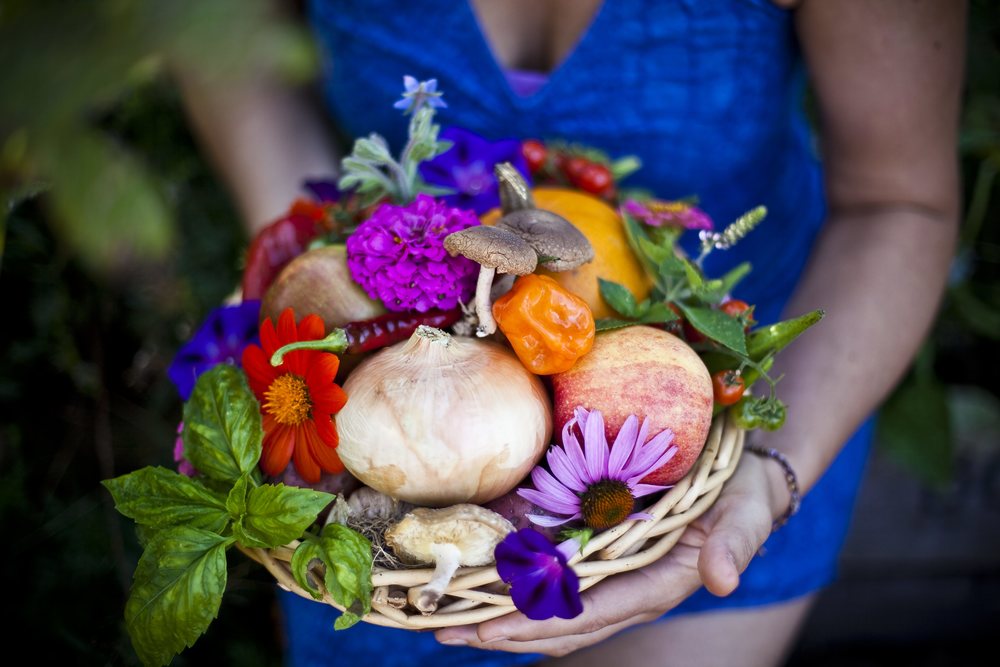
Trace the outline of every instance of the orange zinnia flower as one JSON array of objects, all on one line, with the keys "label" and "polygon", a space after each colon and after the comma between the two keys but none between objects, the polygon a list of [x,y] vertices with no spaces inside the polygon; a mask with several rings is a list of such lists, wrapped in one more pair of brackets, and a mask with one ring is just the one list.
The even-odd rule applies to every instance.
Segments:
[{"label": "orange zinnia flower", "polygon": [[246,347],[242,356],[242,364],[249,380],[249,384],[261,405],[264,435],[260,467],[267,475],[281,475],[291,459],[299,475],[309,483],[318,483],[322,472],[335,473],[343,471],[343,466],[336,452],[338,437],[333,417],[346,403],[347,395],[334,381],[339,365],[339,358],[332,353],[310,350],[296,350],[285,355],[282,364],[276,367],[269,364],[273,353],[284,345],[300,341],[321,339],[325,335],[323,322],[316,314],[307,315],[296,327],[294,313],[290,307],[280,315],[277,331],[271,319],[266,319],[260,326],[261,347],[253,344]]}]

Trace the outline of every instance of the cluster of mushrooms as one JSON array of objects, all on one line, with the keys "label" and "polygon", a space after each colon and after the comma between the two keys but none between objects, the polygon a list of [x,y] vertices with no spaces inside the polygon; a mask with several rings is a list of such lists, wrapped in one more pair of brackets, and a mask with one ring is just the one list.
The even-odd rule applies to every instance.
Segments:
[{"label": "cluster of mushrooms", "polygon": [[550,271],[564,271],[576,268],[594,259],[594,249],[586,237],[569,221],[553,212],[536,208],[528,186],[517,170],[509,162],[496,165],[495,170],[500,187],[502,216],[494,226],[481,225],[450,234],[444,241],[445,248],[453,256],[460,255],[481,264],[475,298],[475,310],[479,323],[476,334],[481,337],[493,334],[497,326],[492,314],[492,293],[495,274],[524,275],[533,273],[538,266]]},{"label": "cluster of mushrooms", "polygon": [[368,487],[361,487],[352,494],[344,505],[331,511],[327,521],[352,525],[391,522],[392,526],[385,532],[384,540],[395,556],[408,565],[434,564],[435,569],[431,580],[423,586],[411,588],[407,591],[385,587],[373,592],[376,600],[400,609],[410,605],[425,615],[435,612],[446,589],[459,567],[481,566],[493,563],[495,548],[514,527],[509,521],[495,512],[474,504],[459,504],[439,509],[415,508]]}]

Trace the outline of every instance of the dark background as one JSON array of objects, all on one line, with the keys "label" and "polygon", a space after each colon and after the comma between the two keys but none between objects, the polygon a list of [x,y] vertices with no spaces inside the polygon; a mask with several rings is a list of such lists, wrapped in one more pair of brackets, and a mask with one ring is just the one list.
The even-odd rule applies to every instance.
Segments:
[{"label": "dark background", "polygon": [[[220,53],[241,67],[262,57],[305,79],[316,62],[303,33],[268,16],[261,2],[206,1],[199,3],[97,3],[102,10],[76,13],[57,2],[0,2],[0,185],[7,205],[0,233],[0,302],[4,306],[0,335],[0,524],[5,544],[0,551],[5,584],[2,623],[6,636],[36,657],[78,664],[135,664],[121,616],[139,550],[130,522],[118,515],[98,482],[149,464],[169,465],[181,404],[164,373],[173,354],[206,314],[237,285],[245,239],[234,208],[191,139],[167,64],[218,62]],[[870,463],[837,583],[822,595],[790,662],[794,665],[992,664],[992,636],[1000,625],[1000,416],[995,370],[1000,324],[1000,162],[1000,8],[987,1],[972,3],[962,144],[966,219],[949,289],[936,326],[912,371],[883,410],[878,449]],[[270,575],[234,552],[221,614],[205,636],[174,664],[279,664],[280,654]],[[66,139],[93,136],[98,150]],[[223,29],[230,37],[205,40],[206,31]],[[251,53],[243,47],[249,33],[260,48]],[[132,200],[117,202],[115,192],[128,192]],[[133,248],[106,256],[107,247]]]}]

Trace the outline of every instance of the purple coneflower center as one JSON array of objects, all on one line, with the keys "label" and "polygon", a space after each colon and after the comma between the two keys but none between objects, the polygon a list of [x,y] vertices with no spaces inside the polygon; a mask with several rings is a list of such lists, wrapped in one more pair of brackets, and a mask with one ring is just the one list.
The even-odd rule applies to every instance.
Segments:
[{"label": "purple coneflower center", "polygon": [[624,521],[632,512],[635,500],[627,484],[622,481],[605,479],[590,485],[581,497],[581,514],[587,526],[596,530],[610,528]]}]

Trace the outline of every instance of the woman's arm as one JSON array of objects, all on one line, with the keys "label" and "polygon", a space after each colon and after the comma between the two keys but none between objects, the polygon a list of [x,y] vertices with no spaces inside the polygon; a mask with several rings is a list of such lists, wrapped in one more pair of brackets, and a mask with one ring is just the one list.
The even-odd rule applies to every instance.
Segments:
[{"label": "woman's arm", "polygon": [[308,178],[328,178],[339,172],[337,157],[320,112],[306,93],[268,76],[236,81],[207,81],[194,72],[180,72],[177,76],[192,126],[235,199],[248,229],[252,233],[284,213],[301,190],[302,182]]},{"label": "woman's arm", "polygon": [[[798,11],[797,23],[820,108],[830,216],[788,310],[795,315],[820,306],[828,313],[823,322],[780,355],[780,395],[789,405],[789,419],[782,431],[767,435],[766,444],[787,454],[805,490],[817,481],[852,432],[888,393],[912,358],[936,311],[953,251],[958,221],[956,135],[964,53],[964,3],[953,0],[806,0]],[[655,618],[678,604],[702,585],[717,595],[727,595],[738,586],[739,576],[770,532],[771,522],[787,509],[789,496],[781,468],[771,461],[747,455],[711,510],[688,528],[679,544],[652,566],[611,578],[584,593],[584,614],[572,620],[529,621],[518,613],[482,624],[438,631],[438,640],[501,650],[562,655],[592,644],[631,626]]]}]

